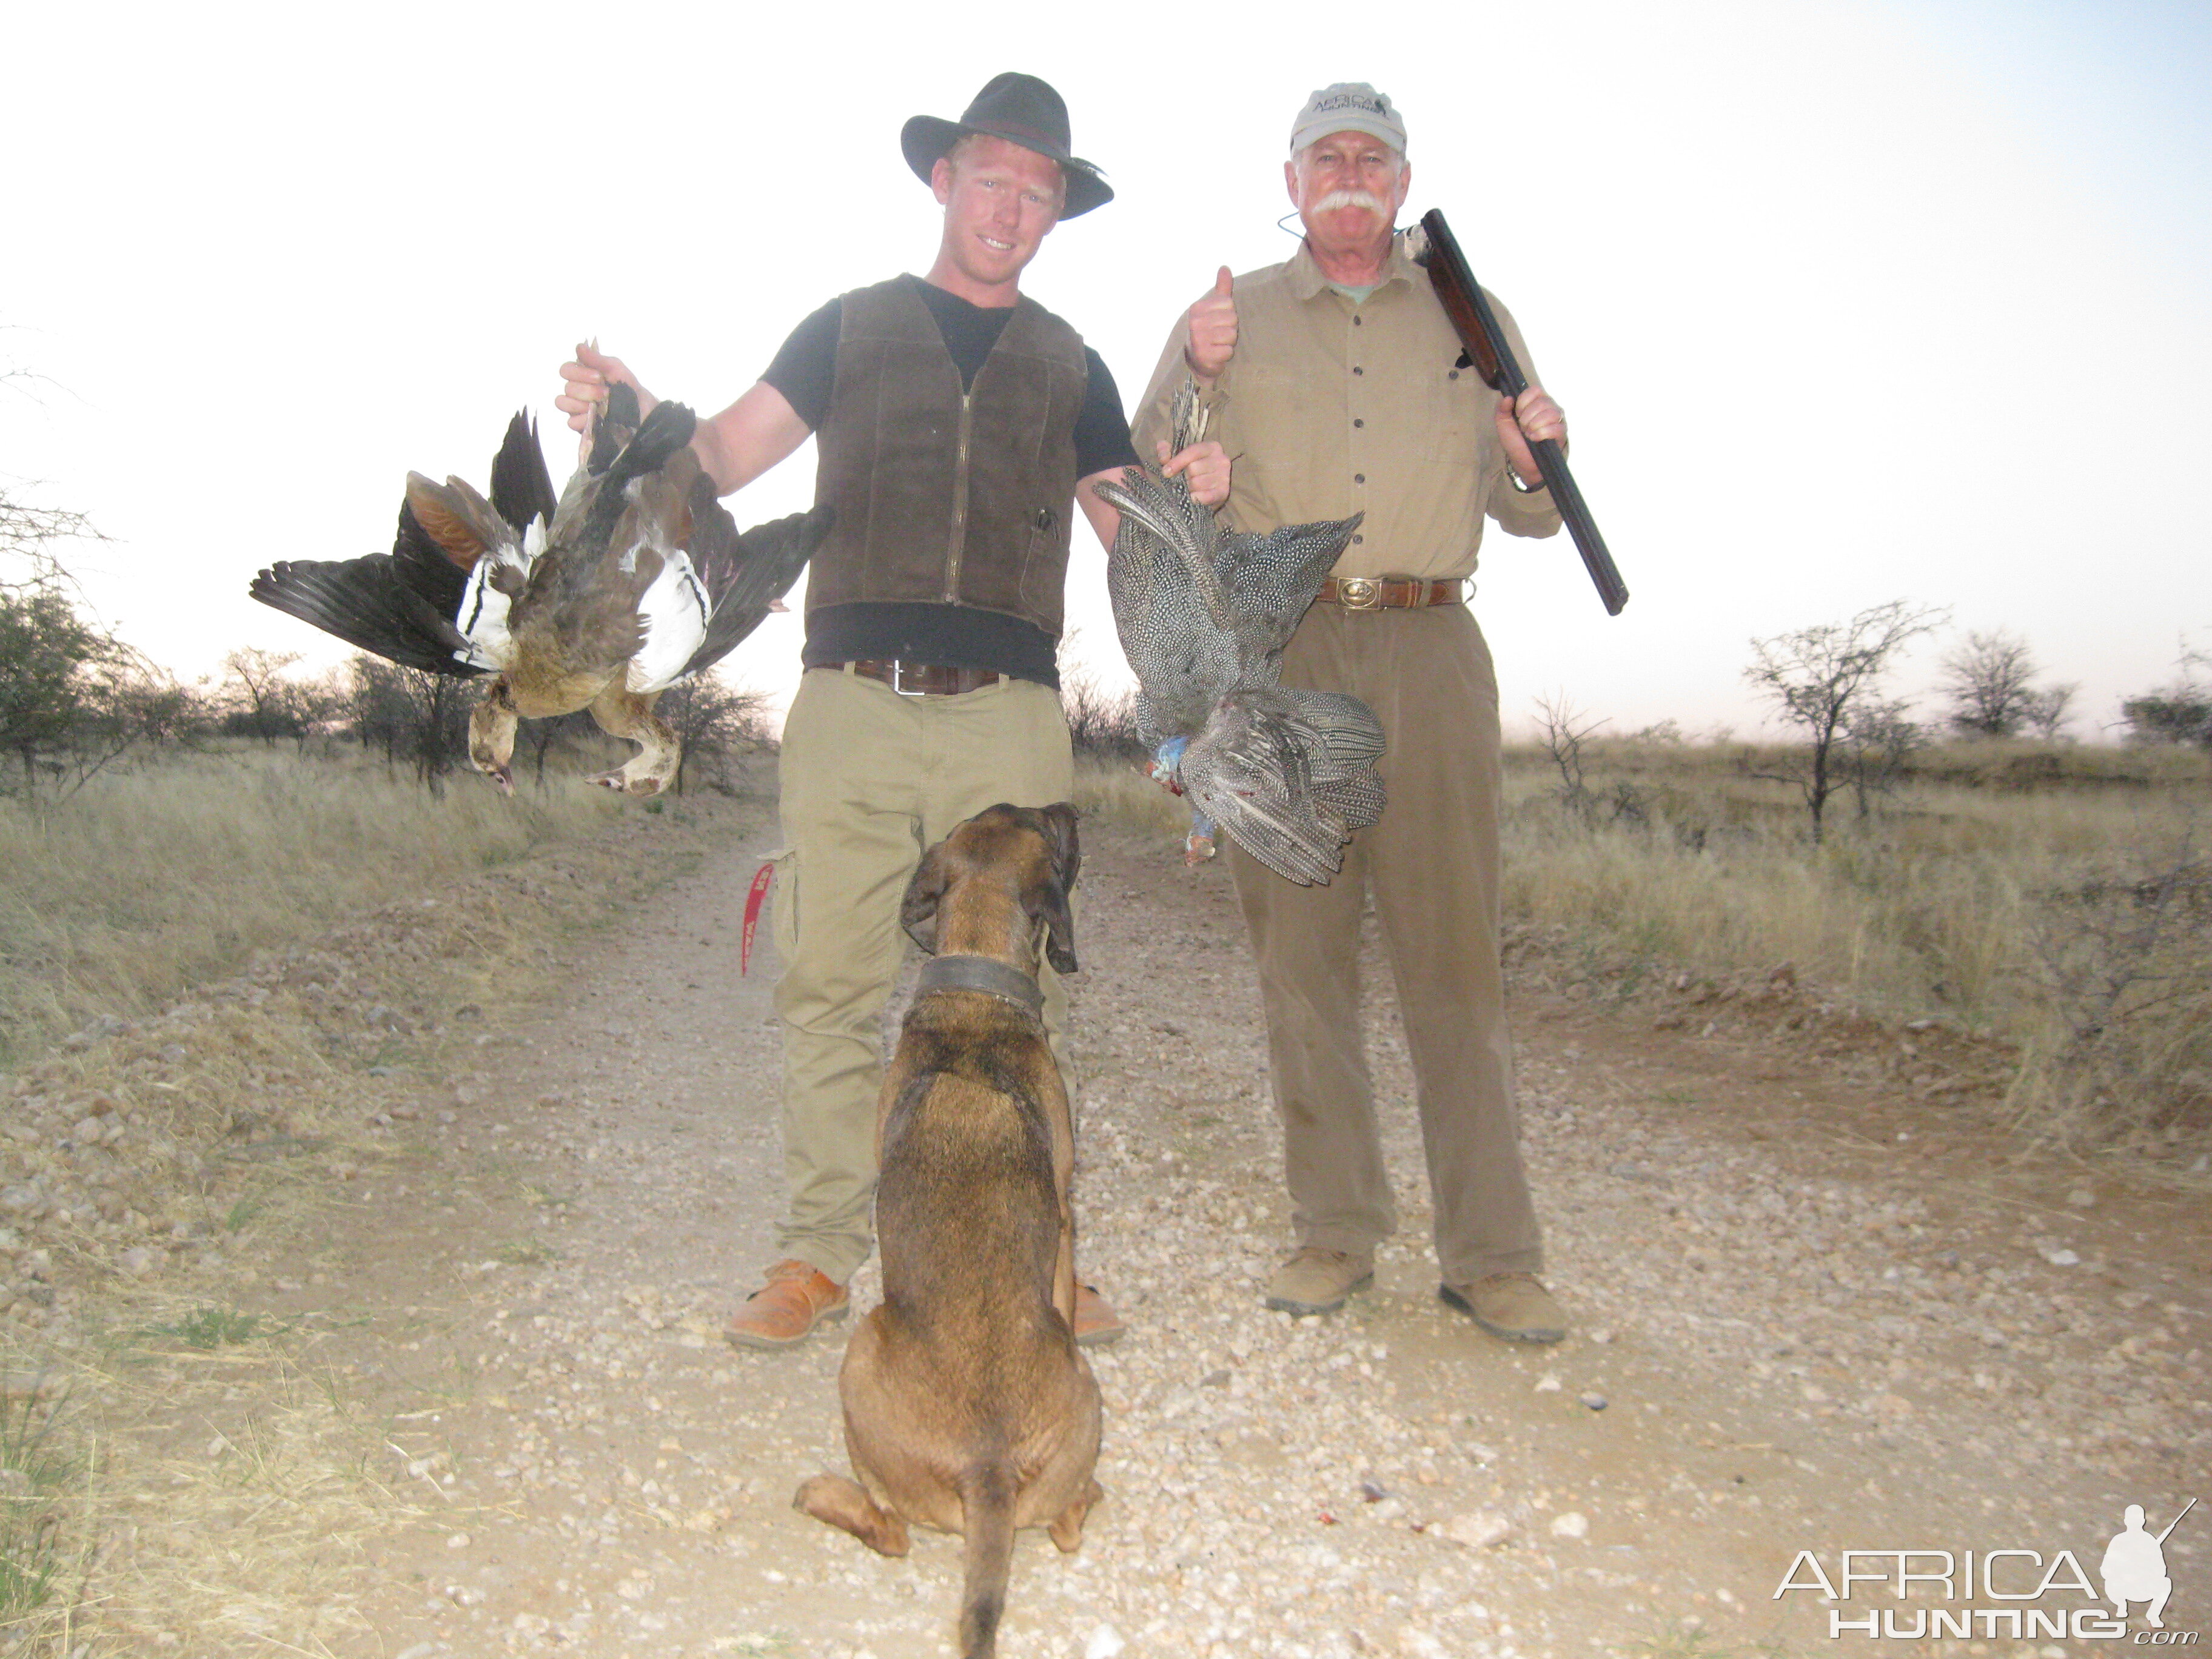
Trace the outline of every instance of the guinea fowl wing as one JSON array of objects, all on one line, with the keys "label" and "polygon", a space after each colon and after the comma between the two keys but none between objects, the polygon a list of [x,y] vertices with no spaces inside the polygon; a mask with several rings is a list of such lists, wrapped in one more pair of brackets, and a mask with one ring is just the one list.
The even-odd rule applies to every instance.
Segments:
[{"label": "guinea fowl wing", "polygon": [[1304,728],[1296,709],[1276,689],[1237,692],[1222,701],[1203,732],[1193,738],[1180,760],[1179,775],[1192,805],[1267,867],[1302,886],[1327,882],[1340,866],[1343,836],[1316,812],[1310,787],[1310,757],[1322,744],[1318,734]]}]

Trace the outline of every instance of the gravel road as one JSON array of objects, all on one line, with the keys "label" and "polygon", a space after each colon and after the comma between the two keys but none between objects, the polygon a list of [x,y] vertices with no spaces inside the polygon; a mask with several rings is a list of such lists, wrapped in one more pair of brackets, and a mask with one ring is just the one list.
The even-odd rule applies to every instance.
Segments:
[{"label": "gravel road", "polygon": [[[1785,1652],[2088,1653],[2109,1645],[1996,1621],[1968,1640],[1831,1634],[1814,1576],[1855,1551],[2071,1551],[2090,1574],[2129,1502],[2161,1527],[2212,1474],[2212,1256],[2204,1203],[2094,1167],[2013,1156],[1982,1105],[1909,1101],[1753,1035],[1684,1020],[1652,1001],[1601,1007],[1548,988],[1539,957],[1521,963],[1515,1012],[1531,1171],[1572,1337],[1548,1350],[1500,1345],[1437,1304],[1405,1055],[1382,1007],[1370,1008],[1405,1231],[1381,1253],[1375,1290],[1333,1318],[1296,1320],[1261,1308],[1260,1283],[1289,1243],[1255,991],[1225,873],[1184,871],[1171,848],[1088,822],[1079,898],[1078,1261],[1130,1319],[1129,1337],[1092,1355],[1108,1407],[1100,1506],[1075,1557],[1022,1535],[1001,1645],[1009,1659]],[[771,960],[738,976],[735,939],[755,853],[773,838],[763,803],[723,808],[715,855],[605,933],[573,941],[550,1000],[489,1014],[301,1254],[261,1281],[270,1313],[361,1310],[317,1350],[404,1456],[425,1518],[371,1541],[359,1635],[331,1640],[339,1656],[946,1655],[959,1583],[957,1540],[919,1533],[910,1558],[888,1561],[788,1508],[801,1479],[843,1464],[835,1381],[848,1325],[780,1356],[732,1352],[719,1323],[769,1256],[780,1180]],[[2201,1508],[2166,1542],[2173,1631],[2212,1628],[2212,1517]],[[2087,1605],[2062,1576],[2042,1600],[1910,1604],[2060,1610]],[[1907,1606],[1864,1583],[1834,1609],[1852,1620]],[[872,1263],[853,1285],[856,1308],[878,1296]]]}]

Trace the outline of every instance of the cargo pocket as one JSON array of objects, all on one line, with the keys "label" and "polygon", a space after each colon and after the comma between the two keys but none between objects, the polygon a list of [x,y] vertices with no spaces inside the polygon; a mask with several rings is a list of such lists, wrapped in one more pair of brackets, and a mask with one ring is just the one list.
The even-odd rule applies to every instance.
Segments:
[{"label": "cargo pocket", "polygon": [[741,971],[747,971],[757,940],[757,929],[764,897],[768,902],[770,923],[769,931],[779,967],[788,965],[794,957],[798,924],[797,849],[781,847],[763,855],[746,901],[741,933]]}]

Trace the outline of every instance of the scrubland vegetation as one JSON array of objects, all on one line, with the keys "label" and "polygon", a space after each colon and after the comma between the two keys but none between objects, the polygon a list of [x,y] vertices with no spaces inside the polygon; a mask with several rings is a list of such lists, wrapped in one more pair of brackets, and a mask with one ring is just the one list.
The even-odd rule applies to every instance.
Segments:
[{"label": "scrubland vegetation", "polygon": [[2008,1102],[2026,1129],[2079,1145],[2118,1141],[2143,1151],[2197,1155],[2212,1133],[2212,791],[2203,752],[2173,745],[2123,749],[1984,741],[1922,750],[1905,756],[1814,846],[1795,790],[1771,779],[1780,757],[1747,744],[1695,746],[1664,738],[1583,744],[1573,757],[1535,744],[1510,755],[1506,904],[1516,920],[1563,928],[1634,981],[1670,972],[1741,976],[1782,965],[1824,995],[1890,1022],[1939,1021],[2010,1044],[2020,1055]]},{"label": "scrubland vegetation", "polygon": [[[1623,1001],[1686,976],[1721,982],[1765,978],[1784,966],[1817,1000],[1897,1028],[1930,1021],[2002,1044],[2014,1056],[2006,1106],[2026,1133],[2080,1148],[2115,1145],[2189,1167],[2212,1145],[2212,770],[2203,750],[2173,744],[2118,748],[1984,740],[1920,749],[1875,766],[1863,798],[1849,776],[1817,847],[1797,788],[1778,779],[1788,751],[1742,744],[1691,744],[1665,730],[1644,738],[1518,745],[1508,750],[1504,895],[1510,927],[1586,963],[1591,980]],[[1130,759],[1109,756],[1085,767],[1080,802],[1175,836],[1183,828],[1182,805],[1140,778]]]},{"label": "scrubland vegetation", "polygon": [[471,781],[435,795],[416,786],[410,772],[356,756],[323,757],[246,744],[171,754],[105,771],[64,799],[0,796],[0,1065],[19,1058],[100,1016],[135,1018],[197,983],[235,971],[256,950],[287,945],[393,899],[434,889],[455,876],[509,861],[544,843],[596,831],[623,804],[572,781],[508,800]]},{"label": "scrubland vegetation", "polygon": [[[1602,959],[1616,994],[1674,977],[1790,973],[1836,1004],[1896,1024],[1934,1019],[2016,1051],[2008,1104],[2032,1133],[2193,1158],[2212,1136],[2212,788],[2205,749],[2193,743],[2081,745],[2007,739],[1837,743],[1820,839],[1808,833],[1801,745],[1687,743],[1670,728],[1609,740],[1568,711],[1548,710],[1542,740],[1508,752],[1508,920]],[[602,826],[620,804],[573,783],[595,738],[569,729],[538,732],[557,757],[550,768],[526,727],[517,773],[544,782],[506,802],[471,775],[426,766],[377,665],[362,663],[318,722],[297,689],[234,698],[228,715],[0,797],[0,1064],[106,1015],[131,1017],[247,959],[400,896]],[[1085,765],[1081,804],[1180,836],[1184,807],[1142,778],[1127,708],[1077,685],[1068,701]],[[760,741],[757,700],[708,686],[711,720],[693,735],[704,762]]]}]

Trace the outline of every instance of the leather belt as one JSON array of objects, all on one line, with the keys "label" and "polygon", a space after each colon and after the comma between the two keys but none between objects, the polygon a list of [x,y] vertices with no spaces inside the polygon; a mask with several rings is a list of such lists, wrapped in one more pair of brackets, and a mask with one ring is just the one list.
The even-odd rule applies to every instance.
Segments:
[{"label": "leather belt", "polygon": [[1316,597],[1321,601],[1334,604],[1346,611],[1366,611],[1386,608],[1416,608],[1464,603],[1466,583],[1463,578],[1431,580],[1387,576],[1379,578],[1356,577],[1328,578]]},{"label": "leather belt", "polygon": [[962,695],[997,684],[1005,677],[996,671],[908,662],[902,659],[880,660],[863,659],[843,665],[854,674],[884,683],[902,696],[949,696]]}]

